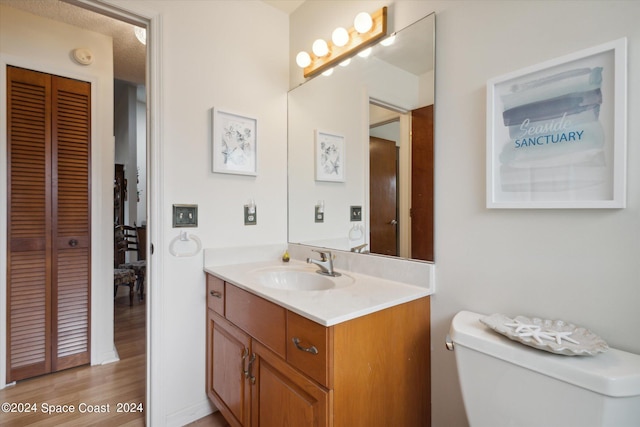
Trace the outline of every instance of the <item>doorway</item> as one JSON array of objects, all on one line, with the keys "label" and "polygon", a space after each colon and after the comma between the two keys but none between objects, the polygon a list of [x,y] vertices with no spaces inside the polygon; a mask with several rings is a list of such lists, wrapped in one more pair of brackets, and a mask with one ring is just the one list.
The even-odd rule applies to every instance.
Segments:
[{"label": "doorway", "polygon": [[[370,206],[377,209],[370,208],[371,237],[370,244],[371,252],[425,261],[434,261],[434,189],[433,104],[408,111],[374,99],[370,101],[370,160]],[[375,152],[380,150],[386,140],[386,154],[378,155],[387,165],[381,167],[374,158]],[[385,239],[392,243],[381,244],[373,239]],[[395,237],[397,251],[393,253],[393,241]],[[373,186],[377,180],[381,182],[377,187]],[[393,150],[395,145],[397,156]],[[393,168],[396,164],[395,175]],[[393,188],[395,192],[388,192]]]},{"label": "doorway", "polygon": [[[80,9],[85,6],[93,9],[91,13],[99,15],[106,14],[110,16],[117,16],[116,21],[130,25],[131,22],[137,22],[144,26],[147,21],[146,18],[140,18],[129,14],[123,11],[115,10],[112,8],[109,9],[108,14],[106,11],[107,7],[103,5],[99,2],[95,2],[91,0],[81,0],[79,1],[74,1],[75,4],[79,4],[81,6]],[[107,203],[100,202],[93,205],[101,206],[100,210],[104,210],[108,212],[103,212],[101,221],[100,222],[101,225],[96,225],[95,222],[93,226],[103,230],[109,229],[113,229],[111,221],[113,217],[113,213],[109,207]],[[101,278],[100,281],[112,281],[111,274],[107,269],[99,268],[93,274],[99,274]],[[33,2],[13,2],[10,0],[1,0],[0,3],[4,6],[14,7],[14,3],[27,6]],[[108,252],[104,250],[99,250],[93,255],[97,258],[99,256],[102,258],[110,257]],[[65,6],[70,6],[69,4],[55,1],[47,2],[48,3],[56,3],[55,8],[59,8],[61,4]],[[150,200],[150,195],[145,191],[139,196],[146,200]],[[104,310],[101,306],[96,306],[96,302],[94,299],[92,308],[97,311]],[[137,199],[138,195],[137,191],[135,189],[133,192],[133,196]],[[145,335],[144,344],[146,346],[147,336],[149,335],[148,331]],[[108,171],[112,174],[114,167],[112,164]],[[137,168],[134,168],[133,172],[135,177],[137,172]],[[145,218],[151,214],[151,210],[149,210],[145,216]],[[149,310],[147,310],[146,319],[150,317]],[[108,289],[108,293],[113,297],[113,292]],[[145,127],[147,121],[143,119],[142,121]],[[42,65],[38,64],[38,67],[45,67],[44,62]],[[151,296],[149,296],[149,300],[145,302],[149,305]],[[134,178],[133,180],[134,186],[137,180],[138,179]],[[109,261],[108,264],[112,266],[113,261]],[[27,13],[38,14],[38,13],[26,11]],[[109,218],[108,222],[109,226],[107,228],[107,218]],[[106,236],[100,236],[105,240],[106,240]],[[95,28],[92,29],[92,31],[97,32]],[[104,177],[104,174],[101,174],[100,177]],[[148,157],[145,154],[143,157],[144,158]],[[149,379],[145,380],[148,384]],[[86,8],[82,10],[86,12]],[[56,19],[50,17],[48,19]],[[94,158],[99,157],[94,155]],[[111,360],[106,360],[107,363]],[[105,187],[103,184],[101,188]],[[146,191],[146,184],[144,188]],[[101,10],[104,13],[100,13]],[[25,61],[29,63],[29,60]],[[34,59],[32,62],[36,62]],[[146,141],[146,138],[142,140]],[[104,180],[101,182],[105,183]],[[111,237],[109,240],[113,239]],[[145,411],[147,408],[145,406]],[[146,147],[146,143],[144,144]],[[103,166],[103,170],[105,169]],[[4,61],[3,64],[4,67]]]}]

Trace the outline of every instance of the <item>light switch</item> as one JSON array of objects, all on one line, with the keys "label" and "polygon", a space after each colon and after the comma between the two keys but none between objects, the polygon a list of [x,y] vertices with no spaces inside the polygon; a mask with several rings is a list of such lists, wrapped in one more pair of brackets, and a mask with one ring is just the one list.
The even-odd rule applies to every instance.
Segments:
[{"label": "light switch", "polygon": [[361,221],[362,219],[362,207],[360,206],[351,206],[350,209],[350,221]]},{"label": "light switch", "polygon": [[173,228],[184,227],[197,227],[198,225],[197,219],[198,215],[198,205],[183,205],[173,204]]}]

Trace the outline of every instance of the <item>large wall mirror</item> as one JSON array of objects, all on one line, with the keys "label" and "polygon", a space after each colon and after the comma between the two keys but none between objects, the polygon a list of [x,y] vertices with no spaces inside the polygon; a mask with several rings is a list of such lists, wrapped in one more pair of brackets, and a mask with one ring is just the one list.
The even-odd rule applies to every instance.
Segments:
[{"label": "large wall mirror", "polygon": [[347,66],[337,66],[330,76],[320,75],[291,90],[288,96],[288,242],[356,252],[385,255],[433,262],[433,131],[435,16],[432,14],[395,33],[375,46],[367,58],[355,56]]}]

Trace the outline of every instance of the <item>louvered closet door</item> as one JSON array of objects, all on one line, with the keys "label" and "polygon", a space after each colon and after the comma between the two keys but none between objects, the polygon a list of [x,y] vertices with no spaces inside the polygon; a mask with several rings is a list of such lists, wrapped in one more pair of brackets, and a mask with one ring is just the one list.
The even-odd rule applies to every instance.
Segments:
[{"label": "louvered closet door", "polygon": [[7,316],[8,382],[14,381],[82,364],[89,363],[90,287],[90,213],[89,208],[90,86],[86,83],[7,66],[8,86],[7,108],[8,138],[8,287]]},{"label": "louvered closet door", "polygon": [[8,127],[8,280],[7,340],[8,356],[8,382],[51,372],[51,278],[50,274],[51,242],[51,206],[50,159],[51,143],[50,76],[8,67],[7,74],[9,82],[7,99]]},{"label": "louvered closet door", "polygon": [[53,323],[53,371],[89,363],[90,277],[90,184],[89,176],[90,155],[90,84],[59,77],[52,77],[52,133],[53,237]]}]

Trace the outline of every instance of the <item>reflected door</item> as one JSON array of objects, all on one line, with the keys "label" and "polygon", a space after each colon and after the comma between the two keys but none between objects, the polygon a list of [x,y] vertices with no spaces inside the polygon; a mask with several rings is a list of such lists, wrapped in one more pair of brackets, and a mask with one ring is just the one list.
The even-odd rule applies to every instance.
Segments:
[{"label": "reflected door", "polygon": [[396,256],[398,251],[397,220],[397,188],[398,154],[395,142],[390,140],[370,136],[370,249],[372,253]]},{"label": "reflected door", "polygon": [[411,213],[411,259],[434,261],[434,154],[433,131],[433,105],[412,111],[412,137],[411,141],[412,147],[411,152],[412,166]]}]

